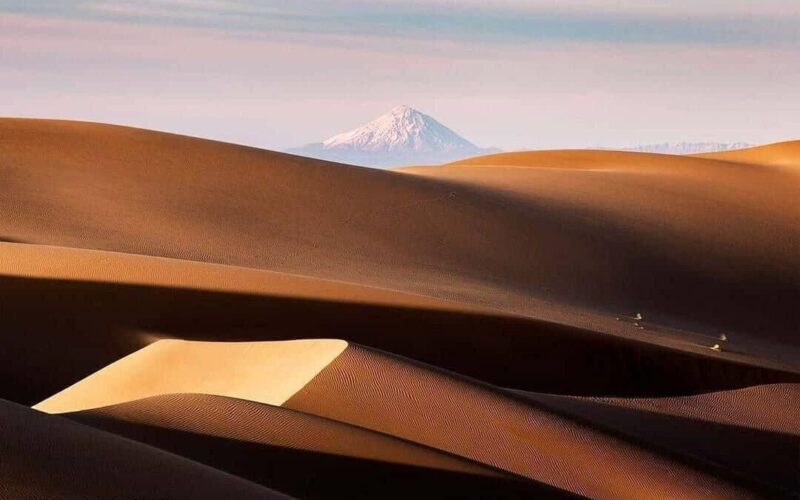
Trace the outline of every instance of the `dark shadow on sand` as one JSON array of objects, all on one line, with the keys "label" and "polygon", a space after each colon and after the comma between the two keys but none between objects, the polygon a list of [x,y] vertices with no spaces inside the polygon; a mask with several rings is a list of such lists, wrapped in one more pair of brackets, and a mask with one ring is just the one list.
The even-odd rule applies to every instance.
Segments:
[{"label": "dark shadow on sand", "polygon": [[690,394],[767,383],[800,381],[800,375],[691,354],[603,334],[531,319],[348,303],[147,286],[0,277],[0,316],[3,320],[0,360],[0,397],[25,404],[36,403],[114,361],[146,345],[142,332],[183,339],[229,341],[259,341],[310,338],[339,338],[400,355],[504,387],[539,392],[587,395],[646,396]]}]

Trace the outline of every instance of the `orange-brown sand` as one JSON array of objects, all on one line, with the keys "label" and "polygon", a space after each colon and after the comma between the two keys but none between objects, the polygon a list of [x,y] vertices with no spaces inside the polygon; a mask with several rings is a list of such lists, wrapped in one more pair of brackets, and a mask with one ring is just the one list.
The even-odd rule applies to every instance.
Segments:
[{"label": "orange-brown sand", "polygon": [[508,474],[493,468],[389,435],[281,407],[254,403],[250,401],[198,394],[171,394],[67,415],[71,419],[162,448],[301,498],[404,498],[432,489],[447,491],[451,497],[468,498],[488,497],[505,498],[535,496],[556,497],[558,490]]},{"label": "orange-brown sand", "polygon": [[800,447],[800,421],[792,411],[800,406],[800,384],[771,384],[681,397],[620,399],[616,398],[580,398],[534,393],[526,393],[527,398],[553,410],[578,418],[583,418],[604,429],[665,450],[675,455],[713,467],[721,473],[729,473],[762,489],[771,489],[777,494],[790,495],[800,489],[797,452]]},{"label": "orange-brown sand", "polygon": [[165,133],[82,122],[0,119],[0,390],[4,428],[0,429],[0,498],[181,498],[270,497],[282,492],[299,498],[443,496],[471,497],[726,498],[797,495],[800,364],[800,142],[706,155],[678,156],[602,151],[549,151],[497,154],[445,165],[378,171]]}]

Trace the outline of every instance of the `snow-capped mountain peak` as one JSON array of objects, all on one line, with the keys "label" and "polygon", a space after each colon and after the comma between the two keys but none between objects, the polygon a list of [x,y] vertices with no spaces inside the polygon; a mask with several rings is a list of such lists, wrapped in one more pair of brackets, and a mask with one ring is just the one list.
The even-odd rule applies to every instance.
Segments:
[{"label": "snow-capped mountain peak", "polygon": [[291,152],[324,159],[373,166],[393,166],[414,163],[440,163],[491,152],[476,146],[430,116],[407,105],[400,105],[361,127],[333,136],[321,143],[313,144]]},{"label": "snow-capped mountain peak", "polygon": [[477,147],[434,119],[406,105],[400,105],[369,123],[354,130],[333,136],[322,143],[325,149],[342,148],[378,152],[407,151],[423,152],[440,151],[449,151],[457,149]]}]

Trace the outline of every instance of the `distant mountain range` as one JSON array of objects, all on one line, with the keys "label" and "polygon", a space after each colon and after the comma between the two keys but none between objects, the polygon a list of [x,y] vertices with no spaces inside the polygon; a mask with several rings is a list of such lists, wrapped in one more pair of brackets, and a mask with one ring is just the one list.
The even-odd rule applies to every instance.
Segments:
[{"label": "distant mountain range", "polygon": [[670,154],[680,155],[719,152],[753,147],[753,144],[741,142],[731,143],[703,142],[680,142],[676,143],[666,143],[643,145],[631,148],[623,148],[624,151]]},{"label": "distant mountain range", "polygon": [[350,131],[336,135],[320,143],[315,143],[299,148],[288,150],[289,153],[326,160],[372,167],[391,167],[407,165],[436,164],[450,162],[469,157],[499,152],[497,148],[481,148],[462,137],[430,116],[405,105],[401,105],[363,126]]}]

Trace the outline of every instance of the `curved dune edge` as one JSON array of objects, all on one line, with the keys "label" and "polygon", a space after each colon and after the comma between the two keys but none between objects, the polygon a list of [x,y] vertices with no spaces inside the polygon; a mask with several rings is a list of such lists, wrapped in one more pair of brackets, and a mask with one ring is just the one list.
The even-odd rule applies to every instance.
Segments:
[{"label": "curved dune edge", "polygon": [[112,405],[170,393],[200,393],[231,397],[279,406],[298,391],[347,348],[347,342],[340,340],[304,340],[240,343],[160,340],[106,367],[34,406],[38,410],[49,413],[65,413]]},{"label": "curved dune edge", "polygon": [[352,345],[308,384],[285,403],[286,407],[393,435],[451,453],[547,484],[559,489],[591,498],[641,498],[643,490],[656,498],[748,498],[752,493],[720,477],[704,472],[634,443],[600,432],[592,426],[527,403],[503,390],[382,352]]},{"label": "curved dune edge", "polygon": [[[586,170],[607,171],[618,169],[665,167],[676,169],[688,166],[695,168],[715,165],[721,167],[725,164],[736,163],[766,167],[800,167],[800,140],[791,140],[734,150],[686,155],[609,150],[579,149],[567,149],[520,151],[505,152],[473,157],[448,163],[442,166],[500,166],[524,168],[568,168],[574,170]],[[431,167],[424,165],[415,165],[392,169],[397,171],[414,173]]]},{"label": "curved dune edge", "polygon": [[[469,158],[445,164],[444,167],[457,166],[463,167],[476,166],[500,166],[526,168],[543,168],[605,171],[638,169],[645,168],[645,172],[667,169],[678,171],[694,168],[731,167],[730,163],[743,163],[742,168],[751,165],[771,166],[768,162],[761,163],[753,161],[735,161],[735,157],[749,155],[755,158],[757,153],[766,157],[795,152],[799,148],[800,140],[731,151],[685,155],[609,150],[579,149],[563,149],[520,151],[505,152]],[[417,169],[429,168],[429,166],[404,167],[401,171],[413,172]]]},{"label": "curved dune edge", "polygon": [[738,389],[710,392],[692,396],[649,398],[573,398],[615,406],[645,411],[659,414],[684,417],[724,424],[730,424],[760,430],[783,433],[800,437],[800,418],[794,418],[800,409],[800,383],[784,384],[759,385]]},{"label": "curved dune edge", "polygon": [[553,488],[415,443],[365,429],[280,407],[223,397],[197,394],[170,394],[97,409],[68,414],[64,417],[164,449],[299,498],[407,498],[423,491],[446,491],[452,498],[560,498],[568,496]]},{"label": "curved dune edge", "polygon": [[490,476],[502,476],[502,472],[415,443],[348,424],[278,406],[243,399],[199,393],[168,393],[143,399],[63,414],[64,417],[86,423],[94,427],[108,427],[112,433],[116,424],[136,424],[250,442],[256,442],[307,451],[400,464]]},{"label": "curved dune edge", "polygon": [[138,500],[146,498],[177,500],[190,498],[214,500],[222,498],[253,499],[288,499],[289,497],[243,479],[165,451],[59,417],[44,414],[16,404],[0,400],[0,499],[7,500],[31,499],[72,500],[92,500],[101,499]]},{"label": "curved dune edge", "polygon": [[436,310],[481,311],[479,307],[424,296],[357,284],[265,270],[187,260],[100,250],[17,243],[0,242],[0,275],[35,279],[62,280],[180,288],[185,289],[272,296],[405,307],[417,307]]}]

